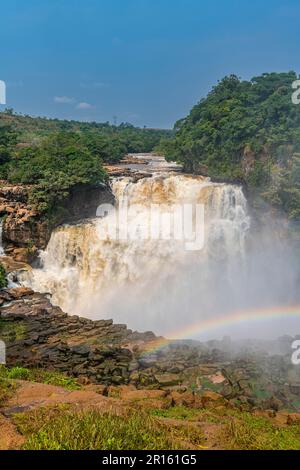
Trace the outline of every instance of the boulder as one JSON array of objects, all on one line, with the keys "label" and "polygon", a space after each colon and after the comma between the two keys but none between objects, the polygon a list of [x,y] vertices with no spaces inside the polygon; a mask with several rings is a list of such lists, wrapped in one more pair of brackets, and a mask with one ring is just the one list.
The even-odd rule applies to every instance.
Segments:
[{"label": "boulder", "polygon": [[202,397],[199,395],[193,392],[189,392],[187,391],[182,393],[174,391],[170,394],[171,397],[173,406],[185,406],[191,408],[199,408],[199,409],[203,407],[202,401]]},{"label": "boulder", "polygon": [[201,395],[202,406],[205,407],[211,404],[223,404],[225,401],[224,397],[220,394],[213,391],[206,391]]},{"label": "boulder", "polygon": [[300,413],[292,413],[294,414],[289,414],[287,418],[287,424],[290,425],[300,425]]},{"label": "boulder", "polygon": [[160,386],[165,387],[172,386],[180,384],[181,381],[180,377],[176,374],[170,374],[166,373],[168,374],[155,374],[155,379],[156,379]]}]

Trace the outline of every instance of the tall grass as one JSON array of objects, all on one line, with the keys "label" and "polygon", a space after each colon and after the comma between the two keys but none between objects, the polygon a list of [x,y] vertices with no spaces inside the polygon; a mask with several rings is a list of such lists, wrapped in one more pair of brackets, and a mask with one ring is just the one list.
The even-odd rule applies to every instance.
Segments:
[{"label": "tall grass", "polygon": [[16,415],[15,419],[18,429],[27,439],[24,449],[29,450],[153,450],[160,450],[179,449],[180,447],[160,423],[154,418],[142,413],[133,412],[124,416],[119,416],[107,413],[103,414],[96,411],[75,412],[71,410],[47,410],[43,409],[29,414]]}]

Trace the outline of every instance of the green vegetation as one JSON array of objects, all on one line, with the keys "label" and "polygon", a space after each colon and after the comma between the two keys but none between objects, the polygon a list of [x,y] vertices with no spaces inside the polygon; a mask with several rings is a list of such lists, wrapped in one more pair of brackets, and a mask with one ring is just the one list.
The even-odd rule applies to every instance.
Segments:
[{"label": "green vegetation", "polygon": [[51,214],[59,209],[61,202],[69,196],[73,188],[84,185],[96,185],[104,181],[107,176],[102,164],[117,162],[129,152],[150,152],[158,143],[162,136],[170,135],[168,131],[136,128],[128,124],[122,124],[118,126],[112,126],[107,123],[103,124],[53,120],[15,115],[10,111],[5,113],[0,113],[0,178],[7,180],[12,183],[18,183],[32,185],[30,193],[30,202],[36,206],[40,212]]},{"label": "green vegetation", "polygon": [[12,396],[17,387],[17,380],[23,380],[59,386],[71,391],[80,389],[80,386],[75,379],[56,372],[39,369],[29,369],[21,367],[17,367],[9,368],[0,364],[0,406],[3,406],[8,399]]},{"label": "green vegetation", "polygon": [[6,272],[4,267],[0,262],[0,289],[6,288],[8,284],[6,277]]},{"label": "green vegetation", "polygon": [[199,414],[199,410],[198,410],[184,406],[174,406],[169,408],[159,409],[152,410],[151,414],[154,416],[161,417],[161,418],[180,419],[184,420],[186,419],[191,420],[196,419]]},{"label": "green vegetation", "polygon": [[[300,450],[300,425],[278,426],[270,419],[231,409],[209,409],[195,410],[180,406],[163,410],[159,409],[150,411],[127,411],[120,415],[116,415],[112,412],[101,412],[93,410],[77,411],[71,407],[66,405],[53,408],[45,408],[14,415],[14,421],[19,431],[23,434],[26,440],[24,449],[31,450],[143,450],[209,449],[213,446],[224,449],[257,450]],[[211,434],[207,440],[205,430],[208,426]]]},{"label": "green vegetation", "polygon": [[16,387],[15,383],[10,380],[6,378],[1,376],[1,373],[0,376],[0,406],[1,406],[6,402],[4,401],[8,400],[13,393]]},{"label": "green vegetation", "polygon": [[27,438],[24,448],[28,450],[141,450],[163,450],[180,448],[157,420],[143,413],[132,412],[127,415],[121,416],[106,413],[102,414],[96,411],[76,412],[70,410],[60,409],[44,410],[14,416],[19,431]]},{"label": "green vegetation", "polygon": [[151,152],[155,146],[157,146],[161,139],[172,135],[172,131],[163,129],[139,128],[135,127],[129,123],[122,123],[119,125],[112,125],[108,122],[102,123],[73,121],[54,119],[49,119],[41,117],[33,117],[16,114],[10,108],[4,112],[0,114],[0,121],[3,125],[11,129],[11,137],[23,144],[30,145],[56,133],[75,133],[84,136],[88,136],[88,140],[92,139],[97,141],[104,151],[103,156],[103,160],[108,162],[117,161],[126,153],[134,153]]},{"label": "green vegetation", "polygon": [[292,104],[292,83],[298,78],[295,72],[264,74],[249,81],[243,81],[234,75],[226,77],[214,87],[207,97],[199,102],[185,119],[178,121],[175,126],[175,138],[161,142],[160,149],[167,154],[167,158],[183,163],[186,171],[203,173],[216,178],[242,180],[266,200],[282,209],[294,220],[300,219],[300,107]]},{"label": "green vegetation", "polygon": [[180,420],[186,421],[206,423],[225,424],[228,422],[228,416],[231,416],[233,410],[221,408],[212,409],[214,408],[206,408],[200,409],[196,408],[192,408],[182,405],[181,406],[177,405],[169,408],[159,409],[155,409],[151,410],[151,414],[160,418]]},{"label": "green vegetation", "polygon": [[7,374],[7,369],[4,365],[0,365],[0,407],[4,404],[6,400],[8,400],[13,393],[16,388],[16,383],[9,378]]},{"label": "green vegetation", "polygon": [[57,386],[59,386],[71,391],[76,390],[80,390],[81,388],[76,379],[72,377],[69,377],[60,373],[54,371],[50,371],[39,369],[30,370],[30,375],[28,380],[42,383]]},{"label": "green vegetation", "polygon": [[12,343],[23,339],[26,331],[26,326],[25,328],[24,322],[20,321],[16,322],[12,322],[4,319],[0,319],[0,339],[8,343]]},{"label": "green vegetation", "polygon": [[[218,407],[214,406],[198,409],[185,406],[167,406],[162,409],[145,406],[141,403],[136,407],[129,409],[128,403],[124,406],[120,401],[119,408],[108,410],[78,409],[71,405],[61,404],[51,407],[43,407],[21,413],[15,414],[12,419],[18,430],[25,438],[24,450],[150,450],[205,449],[213,448],[247,450],[300,450],[300,424],[289,425],[279,424],[281,420],[271,418],[266,415],[255,415],[236,408],[222,406]],[[0,370],[0,406],[4,406],[6,401],[11,397],[18,386],[17,380],[27,380],[60,385],[70,390],[75,390],[79,387],[76,382],[57,373],[38,370],[31,370],[20,367],[9,368],[2,366]]]},{"label": "green vegetation", "polygon": [[29,369],[22,367],[17,366],[12,368],[1,366],[0,369],[0,380],[8,381],[17,380],[22,380],[46,384],[63,387],[64,388],[71,391],[75,390],[79,390],[81,387],[74,378],[70,377],[54,371],[49,371],[42,369]]},{"label": "green vegetation", "polygon": [[159,409],[150,411],[152,415],[166,419],[187,420],[200,423],[210,423],[218,425],[219,433],[217,437],[223,449],[252,450],[300,450],[300,425],[279,426],[266,417],[256,416],[248,412],[243,412],[237,409],[227,408],[192,409],[181,406],[177,406],[166,409]]},{"label": "green vegetation", "polygon": [[79,185],[95,185],[105,179],[105,173],[103,169],[101,157],[91,152],[80,137],[75,134],[65,134],[61,133],[50,136],[38,146],[21,149],[15,158],[13,158],[8,166],[6,178],[11,182],[16,183],[20,182],[35,185],[31,192],[30,201],[37,206],[40,211],[48,211],[58,204],[68,196],[72,188]]}]

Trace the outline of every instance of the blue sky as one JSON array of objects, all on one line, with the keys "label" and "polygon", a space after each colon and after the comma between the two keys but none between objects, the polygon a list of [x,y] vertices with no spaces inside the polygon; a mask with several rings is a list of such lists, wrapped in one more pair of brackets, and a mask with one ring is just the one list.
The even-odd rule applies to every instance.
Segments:
[{"label": "blue sky", "polygon": [[7,81],[7,104],[17,111],[34,115],[84,120],[111,121],[116,115],[118,122],[129,121],[136,125],[156,127],[171,127],[176,120],[186,115],[190,109],[217,81],[227,74],[234,73],[246,79],[264,72],[293,70],[300,72],[299,34],[300,0],[10,0],[1,2],[0,51],[1,62],[0,79]]}]

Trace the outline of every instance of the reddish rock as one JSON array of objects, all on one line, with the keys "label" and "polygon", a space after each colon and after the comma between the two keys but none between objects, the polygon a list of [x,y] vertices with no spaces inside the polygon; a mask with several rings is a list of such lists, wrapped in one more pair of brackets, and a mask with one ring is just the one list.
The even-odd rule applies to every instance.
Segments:
[{"label": "reddish rock", "polygon": [[192,408],[202,408],[202,398],[198,395],[192,392],[184,392],[182,393],[174,391],[175,392],[172,392],[170,396],[171,396],[173,405],[178,406],[184,406]]},{"label": "reddish rock", "polygon": [[295,425],[295,424],[299,425],[300,423],[300,413],[292,413],[294,414],[289,414],[287,418],[287,424],[290,425]]},{"label": "reddish rock", "polygon": [[220,404],[224,403],[225,400],[223,396],[213,391],[205,391],[202,396],[202,398],[201,396],[203,408],[209,405],[210,404],[215,404],[219,403]]}]

